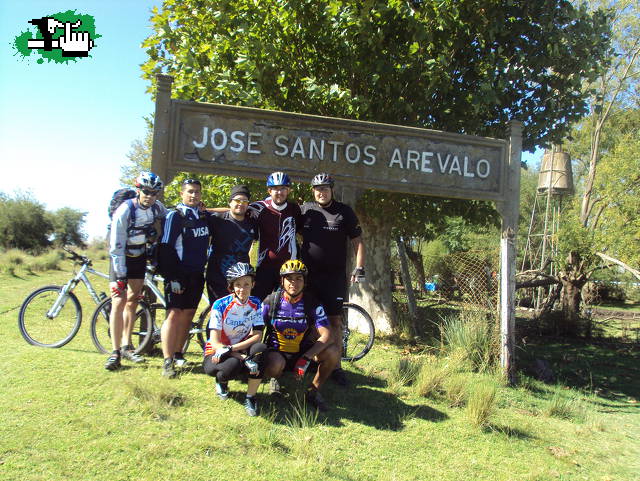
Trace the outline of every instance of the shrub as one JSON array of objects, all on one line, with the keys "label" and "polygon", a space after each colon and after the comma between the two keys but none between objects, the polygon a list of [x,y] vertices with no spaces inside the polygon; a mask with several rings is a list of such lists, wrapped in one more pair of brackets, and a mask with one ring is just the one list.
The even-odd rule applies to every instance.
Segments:
[{"label": "shrub", "polygon": [[430,358],[428,361],[423,363],[418,374],[415,384],[415,389],[417,394],[424,397],[434,397],[443,392],[443,387],[445,381],[452,371],[451,365],[446,363],[444,359]]},{"label": "shrub", "polygon": [[495,408],[495,403],[497,390],[495,384],[487,382],[482,382],[476,386],[469,396],[466,411],[467,417],[471,424],[477,427],[484,427],[489,424],[489,420]]},{"label": "shrub", "polygon": [[459,357],[468,364],[471,369],[479,371],[488,371],[493,365],[497,351],[496,340],[493,330],[481,313],[462,313],[458,316],[451,316],[444,318],[441,327],[441,337],[445,345],[445,351],[455,357]]},{"label": "shrub", "polygon": [[64,255],[59,251],[50,251],[46,253],[36,257],[31,260],[28,264],[29,269],[36,272],[41,272],[51,270],[59,270],[61,261],[64,259]]},{"label": "shrub", "polygon": [[450,407],[461,407],[467,402],[468,392],[468,381],[466,376],[458,374],[449,377],[445,380],[443,388],[444,390],[444,395],[448,402]]},{"label": "shrub", "polygon": [[405,357],[398,360],[392,367],[387,376],[387,383],[390,391],[395,394],[399,394],[402,387],[410,385],[414,383],[420,371],[421,363],[420,359]]},{"label": "shrub", "polygon": [[562,419],[572,419],[578,412],[579,408],[578,408],[576,399],[564,396],[559,392],[556,391],[551,398],[545,410],[543,411],[545,415]]}]

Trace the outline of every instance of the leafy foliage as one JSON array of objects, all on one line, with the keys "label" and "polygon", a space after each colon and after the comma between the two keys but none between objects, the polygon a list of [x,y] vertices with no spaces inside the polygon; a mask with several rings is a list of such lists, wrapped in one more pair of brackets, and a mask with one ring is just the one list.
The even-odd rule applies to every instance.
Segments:
[{"label": "leafy foliage", "polygon": [[80,247],[85,247],[86,234],[81,231],[85,222],[86,212],[82,212],[68,207],[64,207],[48,214],[53,226],[53,243],[57,246],[72,245]]},{"label": "leafy foliage", "polygon": [[175,76],[174,91],[179,98],[393,123],[502,138],[506,122],[516,117],[524,122],[525,149],[533,149],[534,143],[560,139],[568,130],[568,124],[586,113],[582,80],[594,78],[608,46],[608,26],[603,12],[588,13],[584,7],[574,7],[570,1],[539,2],[482,0],[477,2],[446,1],[411,3],[394,0],[371,0],[364,2],[292,0],[256,2],[245,0],[220,0],[209,2],[165,0],[162,9],[154,9],[152,20],[155,33],[143,43],[150,58],[143,66],[144,76],[153,82],[155,73],[162,72]]},{"label": "leafy foliage", "polygon": [[6,249],[14,248],[31,251],[40,251],[50,245],[49,237],[55,229],[45,209],[44,205],[36,200],[28,193],[17,194],[12,198],[0,192],[0,246]]}]

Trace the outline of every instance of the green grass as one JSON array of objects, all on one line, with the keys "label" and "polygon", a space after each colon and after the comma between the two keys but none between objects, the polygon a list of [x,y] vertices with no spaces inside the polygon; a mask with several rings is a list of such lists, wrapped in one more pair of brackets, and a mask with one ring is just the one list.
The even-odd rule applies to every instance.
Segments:
[{"label": "green grass", "polygon": [[[302,386],[291,378],[282,379],[287,397],[270,399],[263,384],[257,397],[263,410],[257,418],[248,418],[242,405],[246,385],[238,381],[230,382],[231,399],[222,402],[214,395],[213,383],[196,363],[189,373],[173,381],[161,378],[161,358],[153,357],[143,366],[126,364],[126,369],[114,373],[103,370],[105,356],[96,352],[89,338],[87,321],[92,307],[84,288],[76,289],[83,304],[85,321],[77,337],[62,349],[49,350],[26,345],[17,329],[17,310],[24,297],[38,286],[62,283],[68,279],[70,262],[62,261],[59,271],[17,274],[0,273],[0,335],[5,344],[0,361],[0,470],[3,480],[143,480],[176,479],[208,480],[215,476],[230,479],[297,480],[556,480],[633,480],[640,471],[640,409],[637,402],[640,389],[640,359],[633,345],[596,345],[552,339],[532,340],[518,348],[521,386],[509,389],[491,372],[470,372],[454,361],[425,354],[428,346],[416,346],[414,355],[389,339],[377,339],[371,354],[356,363],[344,365],[354,386],[344,391],[328,383],[323,395],[333,409],[316,417],[295,402]],[[495,387],[491,412],[477,428],[466,411],[475,387],[487,384]],[[545,385],[526,374],[533,358],[548,358],[558,378],[557,385]],[[416,390],[425,365],[440,373],[436,395],[424,398]],[[387,380],[401,374],[414,373],[413,355],[421,360],[414,382],[390,391]],[[547,409],[556,402],[553,396],[563,396],[576,406],[570,416],[550,416]],[[194,346],[186,357],[195,363],[200,359]],[[107,284],[97,279],[97,286],[104,290]]]}]

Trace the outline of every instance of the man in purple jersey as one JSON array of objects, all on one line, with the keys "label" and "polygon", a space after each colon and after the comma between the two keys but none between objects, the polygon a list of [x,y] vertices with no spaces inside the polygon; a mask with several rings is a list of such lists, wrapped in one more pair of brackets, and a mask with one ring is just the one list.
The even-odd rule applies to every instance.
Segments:
[{"label": "man in purple jersey", "polygon": [[249,207],[249,215],[257,221],[259,233],[259,244],[256,277],[256,284],[252,294],[263,300],[280,283],[279,271],[284,262],[290,259],[297,259],[296,231],[301,215],[300,207],[296,203],[288,202],[287,198],[291,189],[291,182],[288,175],[283,172],[274,172],[267,177],[267,189],[270,196],[264,200],[252,203]]},{"label": "man in purple jersey", "polygon": [[[308,286],[324,306],[330,323],[333,343],[342,348],[342,305],[348,294],[347,261],[348,244],[352,244],[355,254],[355,268],[350,277],[350,283],[363,282],[365,278],[364,264],[365,250],[361,235],[362,231],[357,217],[352,208],[341,202],[336,201],[333,197],[334,181],[328,173],[319,173],[311,180],[314,201],[304,203],[302,207],[302,220],[299,226],[302,237],[301,258],[309,270]],[[343,387],[349,384],[343,370],[339,366],[332,374],[332,380]]]},{"label": "man in purple jersey", "polygon": [[321,411],[325,411],[329,408],[319,392],[320,388],[334,369],[340,357],[340,350],[331,340],[331,333],[328,327],[328,321],[323,308],[311,295],[304,292],[307,270],[304,264],[298,260],[289,260],[283,264],[279,272],[281,279],[281,288],[270,295],[263,301],[262,312],[266,331],[265,342],[267,346],[267,366],[265,370],[266,377],[277,378],[286,370],[293,370],[298,379],[302,379],[312,360],[318,363],[318,368],[311,385],[305,395],[307,402]]}]

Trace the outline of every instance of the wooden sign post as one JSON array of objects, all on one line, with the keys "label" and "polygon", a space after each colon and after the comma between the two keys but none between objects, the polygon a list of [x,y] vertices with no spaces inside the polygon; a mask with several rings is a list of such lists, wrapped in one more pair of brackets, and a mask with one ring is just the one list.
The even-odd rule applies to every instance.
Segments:
[{"label": "wooden sign post", "polygon": [[454,198],[495,201],[502,216],[500,315],[502,324],[503,366],[510,373],[514,317],[513,298],[515,282],[515,238],[519,205],[519,172],[521,148],[521,127],[516,121],[512,125],[509,140],[470,136],[417,128],[240,107],[184,101],[171,99],[171,77],[158,74],[152,162],[152,169],[168,182],[180,171],[261,178],[276,170],[286,171],[293,180],[307,182],[316,172],[327,171],[343,186]]}]

